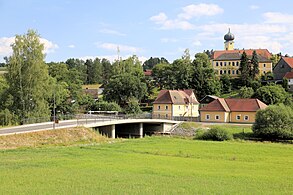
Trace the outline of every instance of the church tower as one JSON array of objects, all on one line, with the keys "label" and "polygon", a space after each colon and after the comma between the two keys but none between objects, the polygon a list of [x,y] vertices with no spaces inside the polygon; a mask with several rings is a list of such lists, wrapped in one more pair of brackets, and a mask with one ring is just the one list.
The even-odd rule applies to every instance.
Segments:
[{"label": "church tower", "polygon": [[227,50],[234,50],[234,35],[230,32],[230,28],[229,27],[229,31],[226,35],[225,33],[224,40],[225,40],[224,44],[224,49]]}]

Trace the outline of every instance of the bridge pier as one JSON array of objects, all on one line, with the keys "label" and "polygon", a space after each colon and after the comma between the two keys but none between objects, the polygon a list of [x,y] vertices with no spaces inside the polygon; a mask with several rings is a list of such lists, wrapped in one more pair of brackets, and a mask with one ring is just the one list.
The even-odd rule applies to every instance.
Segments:
[{"label": "bridge pier", "polygon": [[143,138],[143,123],[139,123],[139,137],[142,138]]},{"label": "bridge pier", "polygon": [[111,128],[111,138],[115,139],[115,125],[112,125]]}]

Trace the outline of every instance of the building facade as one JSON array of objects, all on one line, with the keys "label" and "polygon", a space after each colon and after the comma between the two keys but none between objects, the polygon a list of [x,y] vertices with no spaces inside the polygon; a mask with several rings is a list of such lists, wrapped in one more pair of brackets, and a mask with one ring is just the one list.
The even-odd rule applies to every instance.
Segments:
[{"label": "building facade", "polygon": [[260,109],[264,109],[268,106],[267,105],[257,99],[230,99],[218,98],[206,106],[202,108],[200,108],[200,121],[204,122],[208,122],[231,123],[253,123],[255,122],[255,118],[256,112]]},{"label": "building facade", "polygon": [[285,78],[288,80],[288,90],[292,92],[293,92],[293,72],[287,72],[284,77]]},{"label": "building facade", "polygon": [[220,76],[224,74],[229,74],[232,78],[239,77],[240,73],[239,69],[241,60],[241,57],[244,51],[246,53],[249,59],[251,59],[253,51],[256,51],[259,61],[259,67],[260,73],[258,74],[262,75],[272,71],[272,62],[270,59],[272,56],[270,52],[266,49],[241,49],[243,50],[234,49],[234,35],[230,32],[230,28],[229,31],[224,37],[225,42],[224,43],[224,50],[217,50],[213,52],[211,59],[212,65],[217,75]]},{"label": "building facade", "polygon": [[293,72],[293,58],[291,57],[282,57],[278,62],[274,68],[273,71],[275,81],[276,80],[282,80],[286,74],[286,73],[291,72]]},{"label": "building facade", "polygon": [[156,99],[153,103],[153,110],[152,114],[153,118],[173,119],[175,117],[198,117],[199,115],[198,108],[199,110],[199,104],[193,91],[194,90],[161,90],[158,95]]}]

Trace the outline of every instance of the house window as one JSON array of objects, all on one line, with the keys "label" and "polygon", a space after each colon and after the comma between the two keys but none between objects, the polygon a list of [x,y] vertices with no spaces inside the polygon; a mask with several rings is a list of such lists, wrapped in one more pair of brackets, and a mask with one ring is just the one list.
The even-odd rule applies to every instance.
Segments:
[{"label": "house window", "polygon": [[227,63],[230,65],[231,65],[231,62]]},{"label": "house window", "polygon": [[220,70],[220,74],[223,74],[222,70]]},{"label": "house window", "polygon": [[160,108],[162,107],[158,106],[158,110],[162,109]]},{"label": "house window", "polygon": [[236,117],[236,120],[240,120],[241,118],[240,114],[239,116],[238,114]]},{"label": "house window", "polygon": [[216,64],[217,67],[219,65],[217,61]]},{"label": "house window", "polygon": [[222,66],[222,62],[220,62],[220,66]]},{"label": "house window", "polygon": [[220,118],[219,114],[218,116],[217,114],[215,117],[215,120],[219,120]]},{"label": "house window", "polygon": [[165,106],[165,110],[168,110],[168,106]]},{"label": "house window", "polygon": [[236,62],[236,66],[239,66],[239,62]]},{"label": "house window", "polygon": [[226,64],[228,63],[224,62],[224,66],[228,65]]},{"label": "house window", "polygon": [[263,67],[266,67],[266,64],[263,64]]},{"label": "house window", "polygon": [[166,114],[166,118],[168,118],[168,114]]},{"label": "house window", "polygon": [[228,74],[231,74],[231,70],[228,70]]},{"label": "house window", "polygon": [[249,120],[249,116],[247,115],[245,115],[244,118],[245,121],[248,121]]},{"label": "house window", "polygon": [[263,71],[263,74],[266,74],[266,71]]},{"label": "house window", "polygon": [[232,62],[232,66],[235,66],[235,62]]},{"label": "house window", "polygon": [[210,115],[208,114],[206,114],[206,120],[210,120]]},{"label": "house window", "polygon": [[224,74],[226,74],[226,70],[224,70]]},{"label": "house window", "polygon": [[179,110],[181,110],[181,106],[178,106]]},{"label": "house window", "polygon": [[235,70],[232,70],[232,74],[235,74]]},{"label": "house window", "polygon": [[236,74],[239,74],[239,70],[236,70]]}]

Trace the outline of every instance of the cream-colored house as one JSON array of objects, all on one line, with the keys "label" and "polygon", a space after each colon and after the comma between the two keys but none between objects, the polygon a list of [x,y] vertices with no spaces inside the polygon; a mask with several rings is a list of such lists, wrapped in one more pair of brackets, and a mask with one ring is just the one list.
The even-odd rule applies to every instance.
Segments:
[{"label": "cream-colored house", "polygon": [[224,49],[226,50],[218,50],[214,51],[211,57],[211,62],[216,74],[216,75],[220,76],[226,74],[232,77],[233,78],[239,77],[240,73],[239,69],[242,55],[245,51],[249,59],[251,59],[253,54],[253,51],[256,51],[258,57],[259,63],[259,75],[263,75],[269,72],[272,72],[273,69],[272,62],[270,59],[272,56],[270,52],[266,49],[234,49],[234,35],[230,32],[230,28],[229,31],[224,37],[225,42],[224,43]]},{"label": "cream-colored house", "polygon": [[230,99],[218,98],[204,107],[200,108],[200,121],[205,122],[219,122],[230,123],[228,122],[235,123],[254,123],[255,121],[255,115],[258,109],[264,109],[268,106],[267,105],[257,99]]},{"label": "cream-colored house", "polygon": [[199,110],[199,104],[193,91],[194,90],[161,90],[157,98],[156,99],[153,103],[153,112],[152,114],[153,118],[159,118],[172,119],[175,117],[198,117],[199,115],[198,108]]}]

